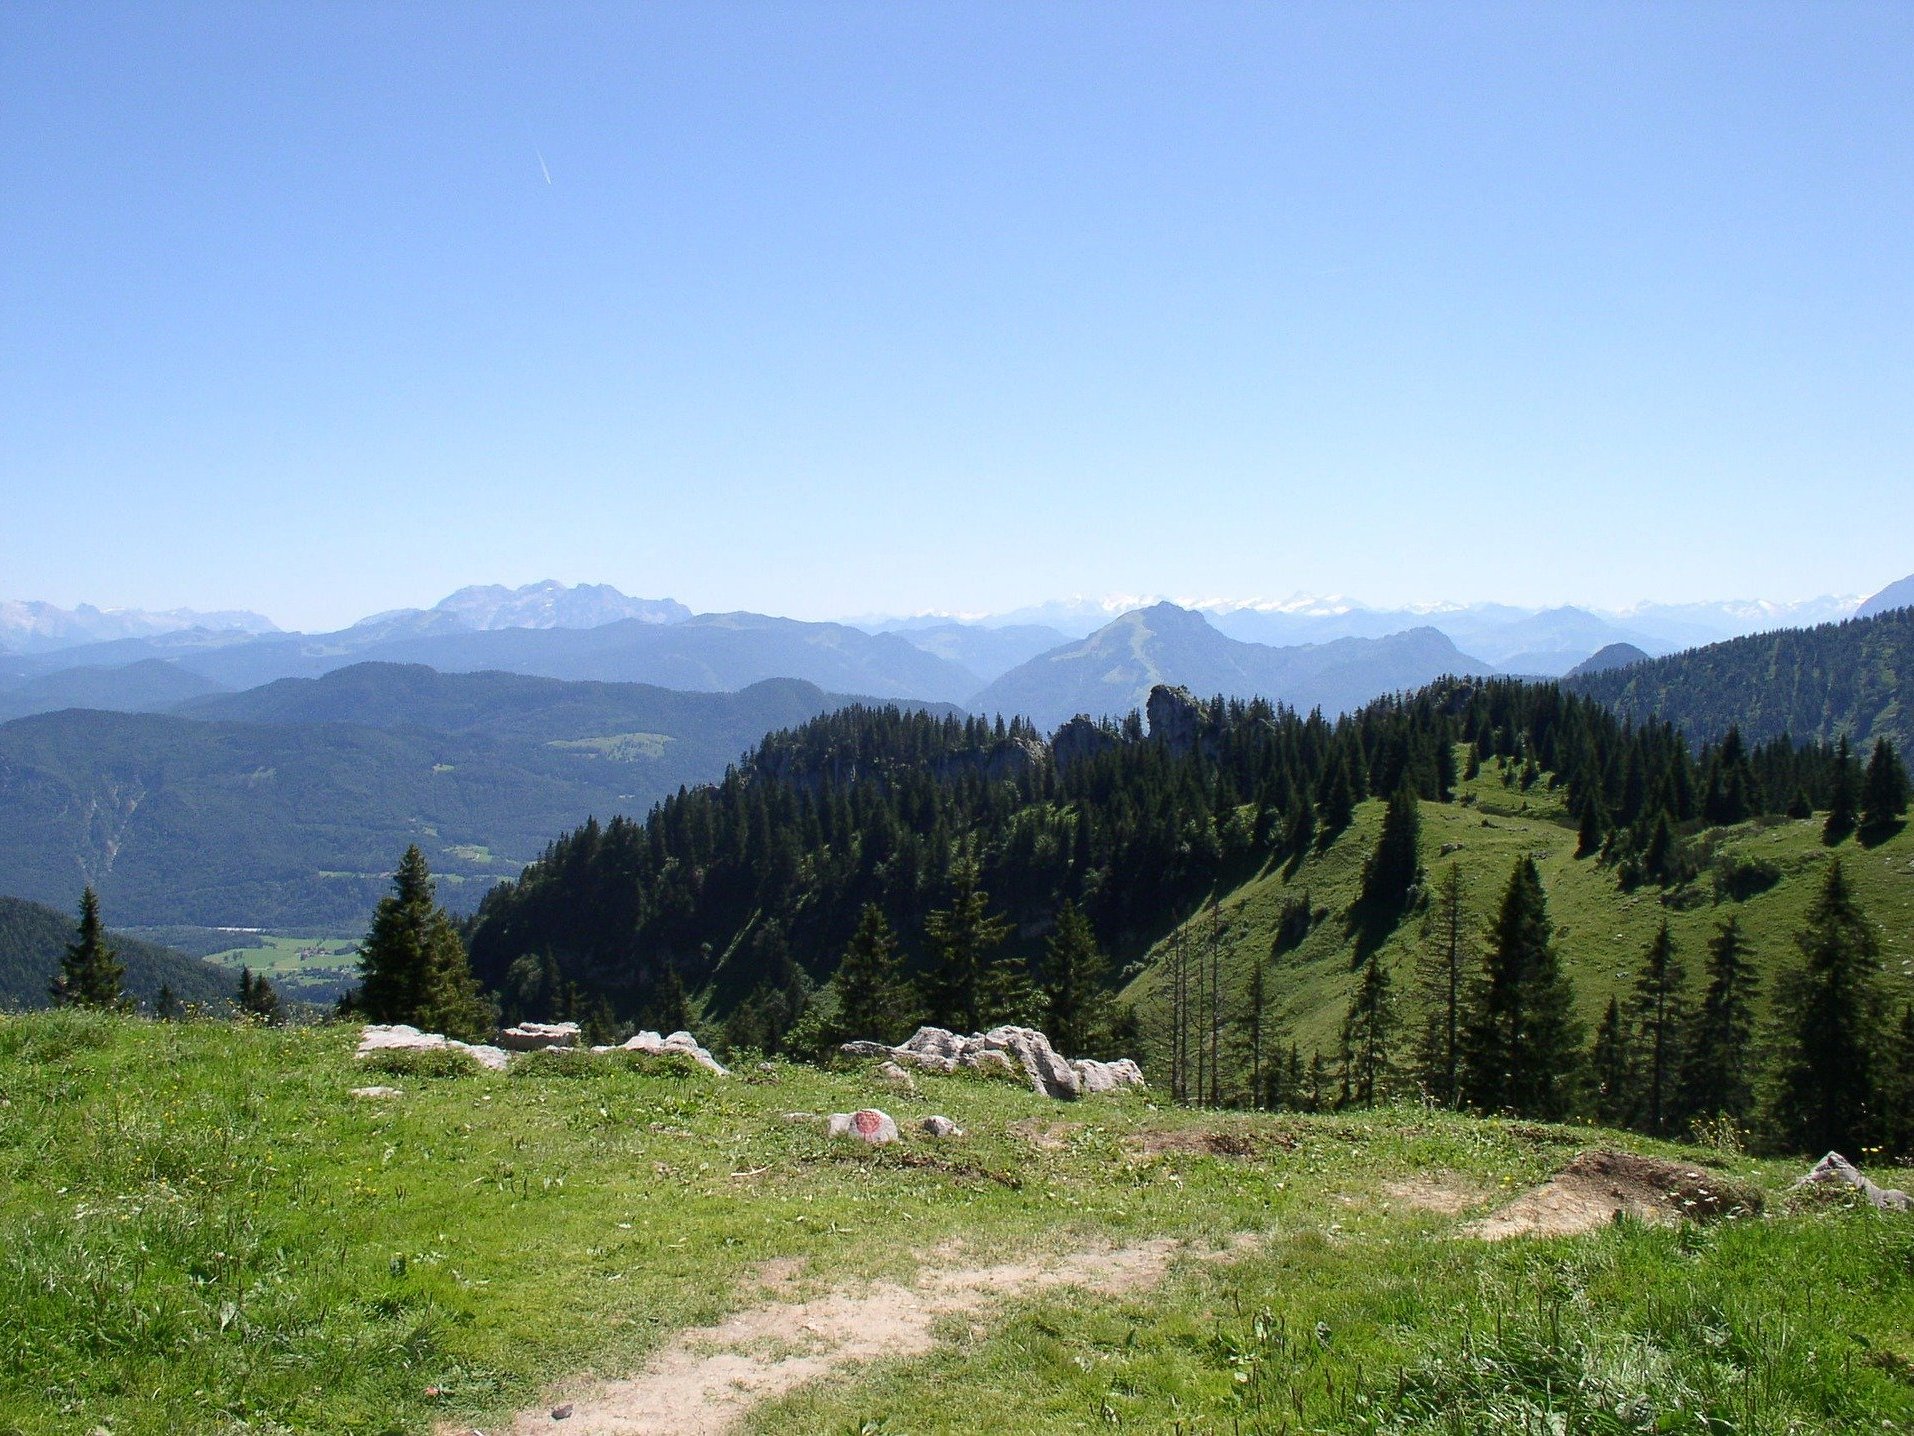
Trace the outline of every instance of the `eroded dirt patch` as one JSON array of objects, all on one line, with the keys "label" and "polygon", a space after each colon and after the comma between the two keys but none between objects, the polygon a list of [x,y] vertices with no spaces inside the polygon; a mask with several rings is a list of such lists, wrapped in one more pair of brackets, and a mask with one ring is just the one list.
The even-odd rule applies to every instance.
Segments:
[{"label": "eroded dirt patch", "polygon": [[1480,1186],[1457,1173],[1446,1171],[1430,1171],[1383,1183],[1382,1192],[1392,1201],[1412,1209],[1450,1216],[1459,1215],[1482,1202],[1485,1194]]},{"label": "eroded dirt patch", "polygon": [[1047,1121],[1036,1118],[1026,1118],[1010,1123],[1006,1129],[1010,1134],[1020,1137],[1036,1150],[1055,1151],[1068,1149],[1072,1135],[1084,1128],[1082,1122]]},{"label": "eroded dirt patch", "polygon": [[1123,1144],[1129,1151],[1148,1154],[1174,1153],[1245,1158],[1259,1155],[1271,1150],[1290,1151],[1298,1144],[1282,1133],[1253,1133],[1241,1130],[1185,1128],[1148,1130],[1125,1136]]},{"label": "eroded dirt patch", "polygon": [[[977,1314],[996,1300],[1070,1286],[1106,1295],[1145,1288],[1160,1279],[1184,1244],[1161,1239],[1131,1246],[1091,1248],[1060,1257],[1048,1255],[986,1266],[924,1268],[909,1286],[882,1281],[859,1291],[839,1291],[809,1301],[780,1303],[746,1309],[716,1325],[682,1333],[634,1379],[560,1387],[546,1405],[520,1414],[508,1429],[517,1434],[562,1432],[564,1436],[717,1436],[732,1429],[751,1408],[816,1379],[871,1361],[921,1355],[934,1346],[933,1327],[942,1319]],[[1215,1255],[1227,1258],[1246,1244],[1239,1240]],[[567,1417],[555,1422],[551,1412],[568,1406]]]},{"label": "eroded dirt patch", "polygon": [[1498,1240],[1521,1235],[1570,1235],[1598,1229],[1623,1215],[1647,1222],[1705,1221],[1760,1211],[1761,1196],[1753,1189],[1702,1168],[1633,1154],[1599,1150],[1581,1153],[1557,1176],[1521,1195],[1501,1209],[1462,1228],[1463,1235],[1483,1240]]}]

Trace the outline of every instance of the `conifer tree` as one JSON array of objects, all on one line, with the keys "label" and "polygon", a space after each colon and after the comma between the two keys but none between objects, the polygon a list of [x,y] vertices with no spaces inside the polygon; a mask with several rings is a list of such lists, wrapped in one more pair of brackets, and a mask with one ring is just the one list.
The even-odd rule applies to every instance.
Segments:
[{"label": "conifer tree", "polygon": [[169,984],[163,982],[157,992],[155,1004],[155,1016],[158,1021],[168,1022],[177,1020],[181,1014],[181,1005],[177,996]]},{"label": "conifer tree", "polygon": [[1580,858],[1591,856],[1599,852],[1607,835],[1607,825],[1598,790],[1592,785],[1582,801],[1575,857]]},{"label": "conifer tree", "polygon": [[1415,793],[1405,780],[1392,796],[1387,807],[1377,845],[1365,864],[1360,900],[1377,908],[1400,909],[1420,875],[1419,845],[1420,833],[1420,807]]},{"label": "conifer tree", "polygon": [[1249,1106],[1259,1110],[1272,1103],[1271,1085],[1266,1067],[1268,997],[1264,963],[1260,960],[1253,963],[1245,999],[1245,1055],[1247,1060]]},{"label": "conifer tree", "polygon": [[899,1030],[908,1020],[909,997],[902,976],[902,966],[896,938],[880,906],[868,902],[861,911],[859,923],[833,979],[838,1002],[838,1028],[850,1039],[897,1042],[907,1035]]},{"label": "conifer tree", "polygon": [[1753,1105],[1754,999],[1758,988],[1749,948],[1736,917],[1731,916],[1722,923],[1708,943],[1707,987],[1692,1024],[1690,1046],[1683,1069],[1682,1110],[1689,1119],[1727,1117],[1739,1121],[1748,1117]]},{"label": "conifer tree", "polygon": [[1875,1138],[1878,1128],[1876,1058],[1881,1032],[1878,941],[1872,925],[1856,901],[1840,861],[1835,860],[1807,915],[1807,924],[1797,938],[1802,964],[1784,975],[1777,992],[1779,1042],[1769,1108],[1770,1130],[1786,1150],[1807,1153],[1834,1150],[1855,1154]]},{"label": "conifer tree", "polygon": [[1888,1049],[1883,1088],[1883,1144],[1889,1155],[1904,1163],[1914,1158],[1914,1004],[1905,1004]]},{"label": "conifer tree", "polygon": [[1562,1117],[1570,1107],[1582,1033],[1575,1018],[1572,986],[1560,968],[1541,880],[1531,857],[1517,861],[1490,936],[1483,975],[1473,994],[1463,1042],[1463,1081],[1465,1098],[1477,1109],[1543,1117]]},{"label": "conifer tree", "polygon": [[1637,1079],[1628,1030],[1617,998],[1611,997],[1596,1032],[1591,1058],[1594,1111],[1597,1120],[1608,1127],[1624,1127],[1633,1122],[1637,1108]]},{"label": "conifer tree", "polygon": [[1423,1033],[1417,1056],[1417,1078],[1431,1099],[1451,1108],[1460,1102],[1460,1063],[1463,1004],[1468,989],[1469,965],[1461,865],[1452,863],[1437,889],[1434,908],[1416,968],[1418,996],[1423,1015]]},{"label": "conifer tree", "polygon": [[965,1033],[974,1033],[1001,1016],[1016,1000],[1015,975],[990,957],[1010,933],[1010,922],[989,912],[989,896],[979,887],[979,872],[974,858],[960,858],[951,872],[952,890],[949,907],[931,912],[926,921],[925,938],[933,963],[928,978],[928,1004],[940,1024]]},{"label": "conifer tree", "polygon": [[1630,1011],[1639,1060],[1641,1109],[1644,1126],[1650,1133],[1664,1134],[1678,1103],[1678,1083],[1687,1015],[1684,989],[1685,975],[1668,923],[1664,918],[1637,974]]},{"label": "conifer tree", "polygon": [[107,942],[96,891],[89,885],[83,890],[76,941],[68,945],[62,958],[59,974],[51,986],[50,995],[56,1004],[115,1011],[127,1005],[123,987],[125,971],[114,950]]},{"label": "conifer tree", "polygon": [[1353,819],[1356,797],[1347,754],[1339,749],[1329,760],[1318,788],[1316,807],[1318,845],[1325,847],[1346,829]]},{"label": "conifer tree", "polygon": [[1097,943],[1089,921],[1075,903],[1067,901],[1058,909],[1054,929],[1047,943],[1043,972],[1045,1031],[1056,1048],[1066,1054],[1085,1054],[1091,1049],[1103,1024],[1102,1018],[1107,999],[1105,987],[1109,963]]},{"label": "conifer tree", "polygon": [[1342,1070],[1347,1099],[1365,1107],[1387,1097],[1395,1067],[1395,1035],[1399,1024],[1393,988],[1385,962],[1378,953],[1370,957],[1344,1017],[1341,1033]]},{"label": "conifer tree", "polygon": [[1839,738],[1831,780],[1830,806],[1823,828],[1823,843],[1835,846],[1854,832],[1858,818],[1858,798],[1848,737],[1844,732]]},{"label": "conifer tree", "polygon": [[1892,743],[1884,736],[1877,739],[1863,778],[1859,811],[1860,829],[1870,835],[1885,833],[1906,813],[1908,799],[1908,778]]},{"label": "conifer tree", "polygon": [[249,967],[242,966],[236,1001],[237,1010],[242,1016],[255,1018],[269,1025],[278,1025],[285,1019],[280,997],[263,974],[253,974]]},{"label": "conifer tree", "polygon": [[473,979],[465,948],[449,915],[436,902],[429,867],[415,844],[404,853],[394,878],[394,893],[380,901],[359,956],[360,986],[352,999],[353,1009],[375,1022],[408,1024],[468,1041],[488,1037],[496,1013]]}]

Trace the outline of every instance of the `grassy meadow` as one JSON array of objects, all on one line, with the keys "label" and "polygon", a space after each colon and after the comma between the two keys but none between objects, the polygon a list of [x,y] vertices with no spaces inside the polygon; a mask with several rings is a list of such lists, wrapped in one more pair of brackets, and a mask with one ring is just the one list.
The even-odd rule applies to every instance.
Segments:
[{"label": "grassy meadow", "polygon": [[[0,1017],[0,1433],[403,1432],[489,1430],[572,1372],[631,1372],[677,1332],[765,1298],[753,1275],[777,1260],[804,1296],[910,1274],[924,1254],[972,1262],[1177,1236],[1190,1243],[1156,1288],[1100,1296],[1059,1289],[951,1326],[934,1352],[793,1392],[749,1414],[760,1432],[1152,1431],[1759,1432],[1907,1429],[1914,1425],[1914,1222],[1835,1202],[1796,1209],[1778,1195],[1801,1165],[1687,1153],[1769,1193],[1768,1216],[1676,1230],[1625,1222],[1589,1235],[1487,1244],[1457,1238],[1457,1227],[1595,1144],[1675,1152],[1630,1136],[1400,1109],[1317,1117],[1160,1111],[1146,1096],[1054,1104],[1007,1083],[920,1075],[916,1093],[896,1093],[869,1071],[754,1065],[726,1080],[608,1060],[532,1059],[501,1075],[370,1072],[352,1061],[353,1028],[270,1029],[47,1012]],[[805,1114],[880,1104],[905,1123],[934,1111],[957,1118],[967,1137],[877,1150],[827,1141]],[[1418,1209],[1395,1183],[1435,1175],[1457,1199],[1447,1213]],[[350,1089],[374,1081],[400,1089],[396,1099],[355,1100]]]}]

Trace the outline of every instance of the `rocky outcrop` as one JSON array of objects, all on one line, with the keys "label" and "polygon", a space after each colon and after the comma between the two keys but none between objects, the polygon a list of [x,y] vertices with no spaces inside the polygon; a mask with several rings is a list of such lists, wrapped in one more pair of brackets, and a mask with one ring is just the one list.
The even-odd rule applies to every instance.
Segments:
[{"label": "rocky outcrop", "polygon": [[1085,715],[1077,715],[1061,726],[1051,739],[1051,748],[1058,771],[1063,772],[1080,762],[1091,759],[1120,745],[1121,740],[1115,732]]},{"label": "rocky outcrop", "polygon": [[653,1031],[641,1031],[621,1045],[593,1047],[592,1052],[600,1054],[616,1051],[631,1051],[653,1056],[679,1056],[689,1059],[717,1076],[729,1076],[728,1069],[716,1060],[708,1050],[698,1043],[689,1032],[680,1030],[663,1037]]},{"label": "rocky outcrop", "polygon": [[863,1109],[853,1113],[834,1113],[827,1118],[826,1136],[858,1140],[870,1145],[884,1145],[897,1141],[899,1136],[897,1125],[889,1115],[877,1109]]},{"label": "rocky outcrop", "polygon": [[1124,1058],[1111,1063],[1090,1059],[1076,1059],[1070,1063],[1077,1076],[1082,1094],[1089,1095],[1113,1093],[1129,1088],[1144,1088],[1146,1084],[1140,1066],[1132,1059]]},{"label": "rocky outcrop", "polygon": [[549,1023],[523,1022],[515,1026],[502,1029],[495,1039],[498,1046],[512,1052],[524,1052],[560,1048],[574,1048],[580,1044],[581,1028],[576,1022]]},{"label": "rocky outcrop", "polygon": [[360,1061],[383,1052],[449,1050],[463,1051],[480,1065],[492,1070],[505,1070],[510,1054],[496,1046],[464,1043],[437,1033],[427,1033],[406,1024],[369,1024],[363,1028],[356,1056]]},{"label": "rocky outcrop", "polygon": [[1172,754],[1181,756],[1195,750],[1205,715],[1205,706],[1186,688],[1158,684],[1153,687],[1148,697],[1146,711],[1149,735],[1152,741],[1164,744]]},{"label": "rocky outcrop", "polygon": [[1870,1204],[1883,1211],[1907,1211],[1914,1207],[1914,1197],[1902,1190],[1882,1188],[1864,1175],[1839,1153],[1830,1152],[1793,1186],[1795,1190],[1810,1186],[1843,1185],[1858,1189]]},{"label": "rocky outcrop", "polygon": [[923,1118],[919,1124],[919,1128],[925,1135],[935,1138],[956,1138],[964,1136],[964,1130],[949,1118],[941,1115],[933,1115]]},{"label": "rocky outcrop", "polygon": [[1111,1064],[1084,1059],[1073,1064],[1057,1053],[1045,1034],[1034,1029],[1005,1025],[985,1033],[963,1036],[941,1028],[924,1026],[903,1044],[894,1048],[870,1041],[845,1042],[839,1050],[846,1056],[876,1059],[943,1073],[965,1070],[1016,1077],[1026,1080],[1036,1094],[1066,1101],[1087,1093],[1106,1093],[1144,1085],[1140,1068],[1129,1058]]}]

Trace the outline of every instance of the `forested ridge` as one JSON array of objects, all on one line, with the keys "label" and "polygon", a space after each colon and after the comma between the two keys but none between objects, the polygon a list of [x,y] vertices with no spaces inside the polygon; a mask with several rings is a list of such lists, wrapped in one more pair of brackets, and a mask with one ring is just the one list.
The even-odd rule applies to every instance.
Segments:
[{"label": "forested ridge", "polygon": [[1332,841],[1363,798],[1406,789],[1423,800],[1448,800],[1461,771],[1484,760],[1510,759],[1519,784],[1560,788],[1621,882],[1668,881],[1681,861],[1681,834],[1793,805],[1826,806],[1838,769],[1837,751],[1821,744],[1745,746],[1735,733],[1696,749],[1670,724],[1620,720],[1600,704],[1551,684],[1450,680],[1332,721],[1261,701],[1198,700],[1176,690],[1155,690],[1149,712],[1115,723],[1074,720],[1047,742],[1023,723],[852,707],[770,736],[721,782],[675,794],[642,819],[595,820],[553,842],[538,862],[487,895],[469,935],[475,968],[488,987],[510,991],[513,965],[537,959],[624,1018],[682,1009],[682,991],[705,993],[707,1013],[726,1014],[755,993],[784,992],[792,1021],[806,992],[829,979],[868,903],[878,908],[919,971],[927,959],[920,936],[960,879],[973,880],[1009,925],[1000,961],[1032,964],[1062,904],[1077,905],[1119,968],[1199,907],[1220,884]]},{"label": "forested ridge", "polygon": [[1741,637],[1638,664],[1571,678],[1565,686],[1639,721],[1652,717],[1678,724],[1693,734],[1720,733],[1733,723],[1752,741],[1784,736],[1831,741],[1845,731],[1857,748],[1885,735],[1904,751],[1914,742],[1914,717],[1900,689],[1914,667],[1914,608],[1898,608],[1870,617]]}]

